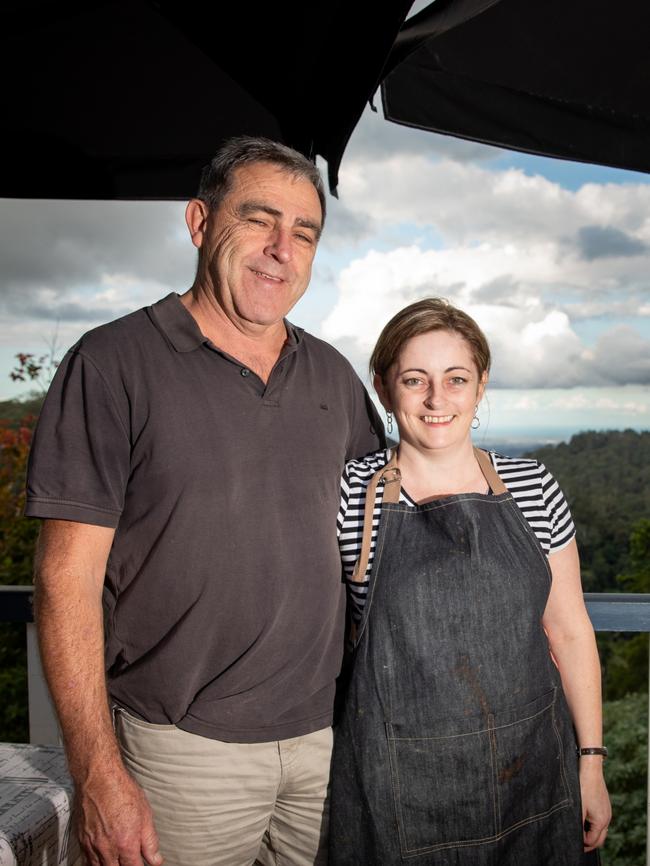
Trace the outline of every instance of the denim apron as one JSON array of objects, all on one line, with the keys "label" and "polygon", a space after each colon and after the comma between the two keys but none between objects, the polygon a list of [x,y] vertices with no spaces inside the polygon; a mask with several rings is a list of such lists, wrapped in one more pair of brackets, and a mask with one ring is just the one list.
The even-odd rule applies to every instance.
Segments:
[{"label": "denim apron", "polygon": [[[377,482],[384,480],[384,498],[367,600],[356,643],[348,690],[336,733],[333,759],[329,866],[389,866],[411,862],[420,866],[578,866],[583,864],[582,822],[575,735],[560,681],[541,622],[551,585],[550,567],[536,537],[485,454],[475,448],[475,455],[493,493],[451,495],[413,508],[399,502],[400,478],[394,457],[374,478],[367,492],[366,527],[370,526]],[[370,543],[368,529],[357,572],[364,575]]]}]

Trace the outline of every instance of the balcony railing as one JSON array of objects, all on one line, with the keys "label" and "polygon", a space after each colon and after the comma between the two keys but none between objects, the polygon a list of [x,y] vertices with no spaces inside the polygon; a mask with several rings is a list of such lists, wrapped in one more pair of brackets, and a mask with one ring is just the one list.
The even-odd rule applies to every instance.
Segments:
[{"label": "balcony railing", "polygon": [[57,745],[61,743],[59,727],[50,699],[40,660],[36,631],[33,619],[33,586],[0,586],[0,622],[17,622],[26,624],[26,634],[28,682],[28,710],[30,743],[44,745]]},{"label": "balcony railing", "polygon": [[[32,610],[33,586],[0,586],[0,622],[21,622],[26,624],[27,638],[28,695],[30,742],[34,744],[61,744],[58,724],[51,704],[40,661]],[[650,632],[650,594],[585,593],[585,601],[594,629],[598,632]],[[650,771],[648,777],[648,836],[646,865],[650,866]]]}]

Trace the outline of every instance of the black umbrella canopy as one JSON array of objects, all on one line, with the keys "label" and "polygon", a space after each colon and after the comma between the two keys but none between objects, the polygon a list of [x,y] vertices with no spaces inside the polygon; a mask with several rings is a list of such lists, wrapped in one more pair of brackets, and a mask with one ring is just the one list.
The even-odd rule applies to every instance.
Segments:
[{"label": "black umbrella canopy", "polygon": [[650,172],[650,4],[641,0],[447,0],[438,0],[404,25],[385,68],[382,97],[385,116],[394,122],[527,152],[642,171]]},{"label": "black umbrella canopy", "polygon": [[0,167],[0,196],[31,198],[186,198],[195,192],[201,169],[224,139],[235,134],[264,135],[291,145],[314,158],[318,153],[327,159],[331,188],[335,187],[342,153],[367,101],[379,83],[381,69],[413,1],[338,0],[229,3],[171,0],[93,0],[60,2],[27,0],[3,4],[0,44],[0,67],[4,84],[0,98],[0,129],[5,157]]}]

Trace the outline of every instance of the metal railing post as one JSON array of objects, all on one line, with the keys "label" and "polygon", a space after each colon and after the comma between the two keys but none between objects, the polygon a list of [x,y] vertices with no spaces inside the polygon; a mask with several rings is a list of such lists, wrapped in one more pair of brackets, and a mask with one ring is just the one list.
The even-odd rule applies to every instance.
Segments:
[{"label": "metal railing post", "polygon": [[62,740],[60,730],[41,664],[36,628],[35,623],[26,623],[28,684],[29,730],[31,744],[44,745],[62,745]]},{"label": "metal railing post", "polygon": [[29,733],[31,744],[46,745],[61,745],[62,741],[58,724],[42,669],[36,630],[33,620],[33,585],[0,585],[0,622],[23,623],[26,629],[26,638],[28,685]]}]

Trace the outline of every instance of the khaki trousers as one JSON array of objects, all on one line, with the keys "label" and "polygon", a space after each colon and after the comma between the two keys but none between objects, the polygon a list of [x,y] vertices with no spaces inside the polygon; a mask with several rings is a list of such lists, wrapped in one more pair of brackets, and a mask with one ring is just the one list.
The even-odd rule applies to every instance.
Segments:
[{"label": "khaki trousers", "polygon": [[154,813],[154,820],[166,866],[299,866],[324,866],[327,862],[328,796],[332,741],[331,728],[293,739],[265,743],[243,744],[221,742],[186,732],[171,725],[157,725],[144,722],[121,710],[116,711],[115,727],[127,768],[144,790]]}]

